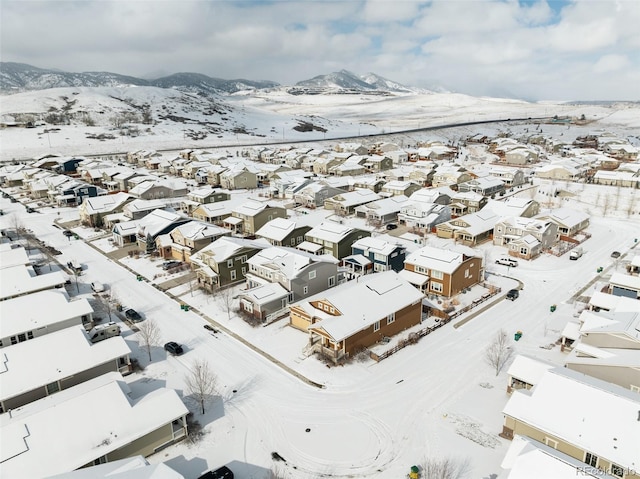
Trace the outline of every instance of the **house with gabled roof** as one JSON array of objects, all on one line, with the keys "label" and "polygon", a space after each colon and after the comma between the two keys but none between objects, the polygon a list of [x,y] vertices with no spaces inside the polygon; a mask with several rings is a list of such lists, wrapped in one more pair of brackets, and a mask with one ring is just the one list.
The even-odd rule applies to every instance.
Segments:
[{"label": "house with gabled roof", "polygon": [[338,363],[375,344],[384,338],[393,336],[408,328],[420,324],[423,294],[414,288],[394,271],[387,271],[376,274],[362,276],[358,281],[351,281],[290,306],[290,325],[309,334],[309,346],[317,353],[325,356]]},{"label": "house with gabled roof", "polygon": [[268,222],[256,231],[256,237],[265,239],[274,246],[280,246],[295,247],[304,241],[304,236],[312,227],[300,224],[293,220],[286,218],[275,218]]},{"label": "house with gabled roof", "polygon": [[220,226],[224,223],[224,220],[232,215],[232,210],[238,204],[234,201],[229,200],[219,202],[203,204],[194,208],[191,214],[194,219]]},{"label": "house with gabled roof", "polygon": [[406,205],[409,201],[408,197],[401,195],[403,196],[392,196],[387,198],[383,198],[366,204],[357,206],[355,209],[356,216],[366,218],[369,225],[380,226],[392,222],[397,221],[399,213],[404,205]]},{"label": "house with gabled roof", "polygon": [[609,293],[615,296],[623,296],[635,299],[640,299],[640,276],[627,274],[620,272],[614,272],[609,280]]},{"label": "house with gabled roof", "polygon": [[456,250],[441,249],[429,246],[425,246],[405,257],[405,266],[401,274],[415,286],[426,294],[433,294],[438,296],[451,297],[472,286],[482,281],[484,273],[482,259],[474,254],[473,250],[467,248]]},{"label": "house with gabled roof", "polygon": [[365,237],[354,242],[352,246],[352,254],[344,258],[341,262],[353,275],[358,274],[364,274],[392,270],[399,272],[404,268],[404,262],[406,255],[406,248],[398,243],[394,243],[375,237]]},{"label": "house with gabled roof", "polygon": [[501,436],[512,440],[515,434],[533,439],[584,463],[585,468],[597,468],[607,471],[620,478],[634,477],[634,473],[640,460],[640,422],[637,415],[640,410],[640,394],[566,368],[557,368],[546,371],[533,390],[515,390],[503,410],[505,420]]},{"label": "house with gabled roof", "polygon": [[[3,250],[0,256],[0,301],[2,301],[41,291],[57,288],[62,288],[68,280],[68,276],[60,270],[42,274],[36,274],[32,267],[25,264],[21,264],[5,262],[11,254]],[[17,252],[24,251],[24,248],[10,249],[10,253]]]},{"label": "house with gabled roof", "polygon": [[393,160],[388,156],[384,154],[373,154],[368,156],[366,160],[363,164],[364,167],[367,171],[376,173],[384,171],[393,168]]},{"label": "house with gabled roof", "polygon": [[513,196],[507,198],[498,200],[490,199],[487,201],[483,209],[491,210],[499,216],[517,216],[531,218],[539,214],[540,204],[533,199]]},{"label": "house with gabled roof", "polygon": [[[9,414],[0,414],[0,434],[3,446],[0,450],[0,476],[9,477],[43,478],[81,468],[138,455],[148,456],[160,449],[187,437],[187,416],[189,412],[175,390],[161,387],[140,397],[131,397],[131,390],[120,374],[112,372],[100,376],[14,410]],[[56,440],[52,440],[51,431],[56,433]]]},{"label": "house with gabled roof", "polygon": [[410,200],[402,206],[398,216],[398,222],[412,228],[418,228],[430,232],[437,225],[451,219],[451,209],[449,205],[444,205],[432,203],[427,203],[419,201],[414,201]]},{"label": "house with gabled roof", "polygon": [[251,171],[245,166],[241,165],[236,165],[238,166],[230,168],[219,174],[219,180],[220,184],[223,188],[231,190],[236,189],[252,189],[257,188],[258,184],[257,175],[255,172]]},{"label": "house with gabled roof", "polygon": [[305,185],[304,187],[293,194],[293,199],[296,205],[302,206],[315,209],[323,206],[326,200],[335,196],[346,192],[346,190],[328,185],[323,180]]},{"label": "house with gabled roof", "polygon": [[169,247],[169,254],[160,255],[165,258],[170,258],[189,263],[192,255],[209,244],[221,237],[231,235],[231,231],[222,227],[195,220],[193,220],[173,228],[168,234],[171,240]]},{"label": "house with gabled roof", "polygon": [[100,196],[93,198],[86,198],[78,208],[80,220],[83,224],[93,227],[101,227],[104,223],[105,216],[116,213],[122,212],[125,205],[134,199],[129,193],[119,192],[114,194]]},{"label": "house with gabled roof", "polygon": [[557,208],[546,214],[538,216],[538,219],[545,220],[550,220],[558,225],[558,240],[563,236],[572,237],[581,232],[589,226],[589,215],[581,211],[565,208]]},{"label": "house with gabled roof", "polygon": [[[240,309],[263,321],[286,314],[289,304],[334,287],[339,283],[338,262],[332,255],[313,255],[296,249],[284,247],[274,247],[264,249],[248,259],[249,271],[246,275],[247,285],[247,290],[240,295]],[[281,288],[273,287],[272,284],[278,284]]]},{"label": "house with gabled roof", "polygon": [[111,371],[127,374],[132,370],[129,357],[131,351],[122,336],[115,336],[92,344],[83,325],[77,325],[52,332],[29,341],[1,348],[4,359],[4,369],[0,377],[0,412],[5,412],[20,407],[74,386],[78,384]]},{"label": "house with gabled roof", "polygon": [[507,383],[507,393],[511,393],[515,390],[523,389],[528,390],[532,389],[541,379],[545,372],[558,366],[558,365],[541,359],[526,355],[518,354],[509,366],[507,373],[508,380]]},{"label": "house with gabled roof", "polygon": [[484,209],[478,212],[466,215],[441,223],[436,226],[436,233],[438,237],[452,239],[466,245],[471,246],[490,240],[495,224],[499,221],[500,217],[490,210]]},{"label": "house with gabled roof", "polygon": [[358,189],[351,192],[343,193],[332,197],[325,200],[324,205],[325,209],[333,210],[338,214],[347,216],[355,213],[355,209],[357,206],[366,204],[381,199],[380,195],[368,189]]},{"label": "house with gabled roof", "polygon": [[450,186],[455,185],[469,181],[473,178],[473,175],[461,166],[455,164],[451,165],[450,164],[437,166],[432,182],[433,187]]},{"label": "house with gabled roof", "polygon": [[150,199],[173,198],[185,196],[187,195],[188,191],[186,184],[182,181],[173,179],[169,180],[156,179],[141,182],[129,190],[129,193],[133,196],[140,199]]},{"label": "house with gabled roof", "polygon": [[[302,249],[317,254],[330,254],[339,260],[350,254],[352,245],[356,240],[366,237],[371,236],[371,232],[353,227],[343,224],[330,221],[325,221],[308,231],[305,235],[305,240],[302,244],[298,245],[298,249]],[[304,248],[308,248],[307,242],[319,246],[318,250],[310,250]]]},{"label": "house with gabled roof", "polygon": [[510,255],[526,259],[532,259],[551,247],[556,242],[558,225],[550,220],[541,220],[532,218],[519,217],[504,217],[495,224],[493,234],[493,244],[507,247]]},{"label": "house with gabled roof", "polygon": [[151,251],[155,249],[155,239],[160,235],[166,234],[174,228],[190,221],[192,219],[176,213],[160,209],[156,209],[139,220],[118,223],[113,226],[112,231],[113,242],[122,248],[126,244],[137,243],[140,248],[146,251]]},{"label": "house with gabled roof", "polygon": [[207,185],[194,189],[187,194],[187,199],[181,201],[180,209],[187,214],[191,215],[194,209],[204,204],[208,204],[217,202],[228,201],[231,196],[229,192],[225,190],[217,189]]},{"label": "house with gabled roof", "polygon": [[468,181],[458,184],[458,191],[463,192],[474,192],[486,197],[493,197],[505,191],[505,185],[502,179],[489,176],[485,176],[472,179]]},{"label": "house with gabled roof", "polygon": [[525,183],[525,177],[524,173],[522,169],[516,167],[512,167],[501,165],[494,165],[490,168],[489,172],[491,176],[498,178],[503,181],[506,188],[510,188],[521,185]]},{"label": "house with gabled roof", "polygon": [[265,239],[252,240],[234,237],[221,237],[191,256],[192,269],[195,271],[199,287],[207,291],[212,292],[219,288],[245,281],[248,270],[247,260],[261,250],[272,246]]},{"label": "house with gabled roof", "polygon": [[488,198],[479,193],[471,191],[458,191],[451,198],[451,202],[449,206],[451,210],[452,217],[458,217],[477,212],[484,208],[488,200]]},{"label": "house with gabled roof", "polygon": [[93,309],[86,298],[77,298],[71,301],[65,290],[61,288],[42,291],[0,302],[0,348],[26,341],[63,329],[79,325],[89,329],[93,326]]},{"label": "house with gabled roof", "polygon": [[409,197],[415,192],[423,188],[422,186],[412,181],[406,180],[402,181],[398,180],[391,180],[384,184],[381,190],[382,194],[388,194],[394,196],[404,196]]},{"label": "house with gabled roof", "polygon": [[272,203],[254,200],[249,200],[233,208],[231,217],[224,220],[225,225],[238,234],[242,234],[246,236],[252,236],[268,222],[276,218],[287,218],[287,212],[285,208]]}]

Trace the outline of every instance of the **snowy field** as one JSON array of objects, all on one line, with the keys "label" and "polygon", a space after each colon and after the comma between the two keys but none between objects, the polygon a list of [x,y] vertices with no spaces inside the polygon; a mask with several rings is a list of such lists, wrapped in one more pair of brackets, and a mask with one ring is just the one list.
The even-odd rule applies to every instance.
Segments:
[{"label": "snowy field", "polygon": [[[252,328],[232,313],[230,319],[215,296],[203,294],[186,283],[163,293],[153,286],[181,276],[166,276],[156,261],[144,256],[118,261],[104,257],[114,248],[91,229],[73,228],[83,239],[67,239],[54,223],[77,220],[77,210],[45,208],[28,215],[21,204],[0,199],[5,215],[0,217],[1,228],[12,227],[16,219],[46,243],[60,249],[59,263],[76,260],[86,266],[78,283],[79,296],[91,297],[90,282],[100,280],[123,305],[134,308],[159,325],[163,342],[176,341],[184,345],[185,354],[179,357],[167,356],[161,346],[153,348],[151,361],[139,347],[135,332],[124,326],[124,337],[144,370],[126,377],[135,397],[163,386],[177,389],[205,431],[200,441],[179,443],[149,458],[152,463],[165,462],[188,479],[227,463],[239,478],[265,478],[274,470],[283,478],[308,479],[321,477],[386,479],[406,477],[412,465],[431,459],[451,458],[468,463],[468,478],[494,479],[501,474],[500,464],[510,443],[498,436],[503,424],[502,409],[507,402],[505,370],[498,375],[484,360],[485,351],[498,330],[524,332],[521,340],[512,343],[513,350],[563,365],[564,356],[556,342],[566,322],[576,317],[582,305],[570,299],[583,291],[588,296],[636,253],[640,230],[640,205],[636,190],[557,182],[554,186],[573,194],[554,198],[532,190],[518,193],[539,200],[542,209],[564,206],[590,212],[592,237],[583,244],[585,255],[577,261],[546,255],[511,269],[493,262],[504,251],[489,244],[476,249],[487,258],[488,281],[504,288],[491,307],[457,328],[455,320],[379,363],[364,358],[336,368],[302,353],[307,335],[287,326],[286,318],[266,327]],[[125,138],[110,144],[87,142],[82,128],[69,127],[47,137],[31,129],[0,130],[3,158],[26,157],[49,152],[84,154],[145,148],[186,148],[177,128],[151,137]],[[605,128],[636,141],[640,118],[636,111],[538,104],[537,112],[584,112],[602,119],[586,128],[544,127],[545,131],[566,137]],[[206,359],[217,372],[217,393],[202,415],[185,390],[184,376],[196,359]],[[379,130],[397,126],[389,115],[390,103],[378,102],[356,114],[357,107],[345,101],[339,115],[346,132],[354,134],[369,120]],[[300,108],[310,114],[324,114],[325,105],[290,106],[252,97],[250,107],[272,110],[282,123],[263,127],[276,128],[272,138],[278,140],[285,117]],[[466,127],[432,135],[448,135],[452,138],[492,129]],[[517,301],[503,301],[504,292],[519,282],[524,286]],[[464,107],[470,115],[483,115],[489,100],[478,100],[478,104]],[[448,116],[440,112],[428,121],[458,121],[451,103]],[[424,111],[447,110],[446,105],[424,98]],[[409,125],[422,124],[413,102]],[[512,113],[535,108],[515,101]],[[214,322],[219,333],[205,330],[206,318]],[[307,220],[320,222],[325,212],[320,210]],[[400,117],[410,100],[398,99]],[[426,243],[437,247],[442,241],[428,235]],[[614,249],[624,254],[618,261],[609,256]],[[182,302],[194,306],[188,313],[179,307]],[[506,102],[495,108],[502,116]],[[274,451],[286,461],[273,460]],[[135,272],[147,278],[137,282]],[[417,138],[403,136],[407,144]],[[237,141],[226,136],[221,142]],[[520,125],[522,131],[532,125]]]}]

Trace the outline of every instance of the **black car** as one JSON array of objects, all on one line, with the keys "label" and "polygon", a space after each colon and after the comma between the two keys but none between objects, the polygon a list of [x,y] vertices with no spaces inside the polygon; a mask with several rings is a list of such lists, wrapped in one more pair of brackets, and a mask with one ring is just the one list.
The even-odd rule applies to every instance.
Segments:
[{"label": "black car", "polygon": [[506,298],[507,299],[512,301],[518,298],[519,296],[519,291],[516,289],[512,289],[507,293]]},{"label": "black car", "polygon": [[165,261],[162,265],[162,269],[166,271],[167,270],[174,268],[180,265],[181,265],[181,261],[173,260],[168,260],[170,261]]},{"label": "black car", "polygon": [[68,230],[64,230],[63,233],[64,236],[69,237],[73,236],[75,234],[72,231]]},{"label": "black car", "polygon": [[234,474],[227,466],[223,466],[213,471],[209,471],[198,477],[198,479],[234,479]]},{"label": "black car", "polygon": [[393,230],[398,228],[398,225],[393,223],[389,223],[391,224],[387,224],[386,227],[387,230]]},{"label": "black car", "polygon": [[125,317],[130,320],[134,322],[137,322],[142,321],[142,317],[138,312],[133,309],[127,309],[125,312]]},{"label": "black car", "polygon": [[619,258],[621,255],[621,253],[617,251],[613,251],[611,254],[611,257],[614,258]]},{"label": "black car", "polygon": [[168,352],[174,355],[180,355],[184,353],[183,349],[181,345],[175,342],[169,342],[164,345],[164,349]]}]

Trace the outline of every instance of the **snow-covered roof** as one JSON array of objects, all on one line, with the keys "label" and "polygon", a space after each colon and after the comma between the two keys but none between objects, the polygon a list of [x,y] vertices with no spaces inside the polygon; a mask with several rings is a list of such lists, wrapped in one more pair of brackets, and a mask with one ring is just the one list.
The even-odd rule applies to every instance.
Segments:
[{"label": "snow-covered roof", "polygon": [[407,263],[423,267],[427,269],[438,271],[449,274],[455,272],[464,260],[464,255],[459,252],[437,248],[429,246],[425,246],[408,255],[405,261]]},{"label": "snow-covered roof", "polygon": [[12,267],[8,267],[0,269],[0,300],[11,298],[52,288],[63,285],[67,280],[66,274],[60,271],[56,271],[38,275],[29,273],[34,270],[23,265],[17,265]]},{"label": "snow-covered roof", "polygon": [[119,192],[112,195],[104,195],[85,199],[82,204],[82,207],[86,213],[90,215],[97,214],[102,214],[111,212],[116,209],[132,197],[129,193]]},{"label": "snow-covered roof", "polygon": [[387,256],[391,254],[400,247],[397,243],[393,243],[374,237],[365,237],[355,241],[352,245],[352,249],[358,249],[363,250],[365,254],[372,253]]},{"label": "snow-covered roof", "polygon": [[270,247],[260,251],[246,261],[248,264],[258,267],[266,267],[279,271],[288,279],[293,279],[299,275],[301,271],[313,263],[323,262],[337,264],[338,260],[331,255],[316,255],[297,249],[286,247]]},{"label": "snow-covered roof", "polygon": [[142,455],[136,456],[110,462],[59,474],[54,476],[51,476],[47,479],[97,479],[101,478],[116,479],[185,479],[183,475],[175,471],[165,464],[161,462],[156,464],[150,464]]},{"label": "snow-covered roof", "polygon": [[633,290],[640,292],[640,276],[636,275],[631,275],[623,273],[618,272],[614,272],[611,276],[609,283],[613,286],[618,286]]},{"label": "snow-covered roof", "polygon": [[622,312],[627,311],[633,311],[640,312],[640,301],[632,298],[621,296],[615,296],[604,292],[596,291],[592,295],[589,301],[589,305],[594,308],[598,308],[613,311],[618,311]]},{"label": "snow-covered roof", "polygon": [[583,310],[579,318],[582,323],[581,330],[582,333],[609,333],[624,334],[640,341],[640,312],[601,311]]},{"label": "snow-covered roof", "polygon": [[72,377],[81,372],[109,362],[115,363],[118,358],[129,355],[131,351],[122,336],[115,336],[94,344],[90,342],[83,325],[78,325],[57,331],[26,341],[4,347],[2,353],[5,359],[0,377],[0,396],[5,400],[68,377]]},{"label": "snow-covered roof", "polygon": [[640,408],[640,394],[604,381],[564,368],[557,368],[545,372],[536,386],[530,391],[516,390],[504,408],[503,413],[561,440],[625,468],[636,468],[640,460],[638,445],[640,441],[640,423],[637,419]]},{"label": "snow-covered roof", "polygon": [[238,296],[258,305],[264,305],[285,297],[289,296],[289,291],[277,282],[273,283],[267,283],[243,292]]},{"label": "snow-covered roof", "polygon": [[[310,301],[325,300],[334,306],[340,312],[339,316],[328,316],[308,328],[313,329],[322,329],[336,341],[341,341],[357,332],[369,327],[381,319],[421,300],[424,295],[393,271],[386,271],[379,273],[362,276],[357,283],[352,281],[323,292],[300,303],[306,309],[310,308],[317,316],[319,311],[310,306]],[[353,300],[358,297],[358,301]]]},{"label": "snow-covered roof", "polygon": [[405,195],[398,195],[387,198],[380,199],[369,203],[358,206],[354,209],[358,212],[368,212],[375,213],[380,216],[383,216],[399,212],[403,206],[407,204],[409,200]]},{"label": "snow-covered roof", "polygon": [[230,234],[230,230],[214,225],[194,220],[174,228],[171,233],[178,232],[185,238],[195,241],[206,238],[210,238],[227,234]]},{"label": "snow-covered roof", "polygon": [[[0,468],[4,477],[42,478],[76,469],[116,450],[188,414],[188,410],[173,389],[159,388],[138,399],[132,399],[127,395],[130,390],[119,373],[109,373],[34,402],[0,416],[0,431],[3,446],[0,450]],[[54,430],[56,440],[51,439]]]},{"label": "snow-covered roof", "polygon": [[11,268],[18,266],[23,266],[28,265],[32,262],[29,258],[25,248],[21,246],[17,248],[11,248],[8,243],[4,248],[0,248],[0,269]]},{"label": "snow-covered roof", "polygon": [[306,237],[319,240],[327,241],[333,243],[338,243],[355,229],[351,226],[329,221],[325,221],[313,228],[306,233]]},{"label": "snow-covered roof", "polygon": [[507,374],[512,377],[524,381],[529,384],[536,385],[547,370],[557,367],[557,365],[551,363],[540,359],[520,354],[515,357],[515,358],[507,370]]},{"label": "snow-covered roof", "polygon": [[584,221],[589,219],[589,215],[583,212],[567,208],[561,208],[552,210],[548,215],[544,215],[559,224],[570,228],[578,225]]},{"label": "snow-covered roof", "polygon": [[216,262],[226,261],[228,259],[244,248],[254,248],[263,249],[273,246],[264,239],[251,240],[242,238],[230,237],[224,236],[211,243],[194,255],[192,256],[192,260],[200,258],[205,254],[210,256],[212,253]]},{"label": "snow-covered roof", "polygon": [[349,207],[363,204],[372,202],[373,201],[378,200],[382,197],[373,191],[368,189],[357,189],[357,190],[350,192],[340,194],[331,198],[331,202],[338,203],[345,207]]},{"label": "snow-covered roof", "polygon": [[523,198],[512,196],[503,201],[489,199],[487,203],[483,209],[492,211],[499,216],[521,216],[532,205],[536,203],[533,199]]},{"label": "snow-covered roof", "polygon": [[296,229],[296,221],[284,218],[275,218],[268,222],[255,232],[256,236],[262,237],[277,241],[281,241],[283,240]]},{"label": "snow-covered roof", "polygon": [[[77,316],[79,322],[82,316],[93,313],[93,309],[86,298],[80,298],[70,301],[68,295],[64,289],[58,289],[54,289],[37,292],[31,294],[10,299],[0,302],[0,338],[4,338],[28,331],[44,328]],[[47,314],[42,313],[47,310]]]},{"label": "snow-covered roof", "polygon": [[240,215],[244,215],[250,217],[254,216],[267,208],[273,208],[278,206],[272,205],[267,202],[263,202],[255,200],[249,200],[234,208],[231,212]]}]

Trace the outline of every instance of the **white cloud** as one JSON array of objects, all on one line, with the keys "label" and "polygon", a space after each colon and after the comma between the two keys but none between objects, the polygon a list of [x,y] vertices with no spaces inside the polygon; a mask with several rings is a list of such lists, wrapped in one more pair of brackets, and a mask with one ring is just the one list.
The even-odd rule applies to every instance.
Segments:
[{"label": "white cloud", "polygon": [[[562,5],[544,0],[533,2],[482,0],[431,1],[343,0],[327,1],[293,0],[268,2],[148,0],[131,2],[122,0],[86,1],[8,1],[2,2],[1,33],[2,61],[19,61],[46,68],[58,68],[73,71],[104,70],[139,76],[154,71],[194,71],[221,78],[268,79],[288,84],[343,68],[359,73],[372,71],[397,82],[418,86],[440,85],[452,90],[478,95],[512,95],[532,99],[598,99],[621,98],[638,99],[636,79],[640,74],[640,2],[606,0],[576,1]],[[615,80],[604,73],[616,71]]]}]

